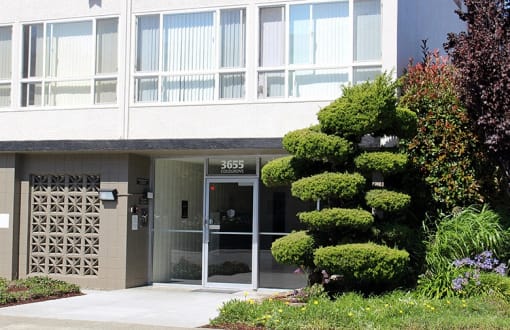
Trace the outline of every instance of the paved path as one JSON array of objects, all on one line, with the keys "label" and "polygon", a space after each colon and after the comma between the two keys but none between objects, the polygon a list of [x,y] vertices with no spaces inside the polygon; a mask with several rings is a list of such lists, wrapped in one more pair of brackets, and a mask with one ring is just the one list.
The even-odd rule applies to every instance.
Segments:
[{"label": "paved path", "polygon": [[[96,329],[164,329],[195,328],[208,324],[210,320],[218,315],[218,309],[224,302],[234,299],[246,299],[243,291],[204,290],[199,287],[175,286],[150,286],[121,290],[108,291],[84,290],[86,295],[29,304],[0,308],[0,329]],[[248,292],[248,297],[256,297],[271,295],[274,291]]]}]

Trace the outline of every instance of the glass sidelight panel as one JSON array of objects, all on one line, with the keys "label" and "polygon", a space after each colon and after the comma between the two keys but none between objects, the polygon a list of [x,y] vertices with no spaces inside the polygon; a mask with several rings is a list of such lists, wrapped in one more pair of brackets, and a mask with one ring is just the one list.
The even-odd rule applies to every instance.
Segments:
[{"label": "glass sidelight panel", "polygon": [[167,282],[189,284],[202,284],[203,201],[203,159],[184,159],[174,160],[160,159],[155,161],[154,221],[153,276],[153,281],[157,283],[163,283]]},{"label": "glass sidelight panel", "polygon": [[251,284],[253,271],[253,253],[252,249],[253,241],[254,205],[255,181],[247,181],[233,182],[208,182],[207,233],[207,283],[224,283]]}]

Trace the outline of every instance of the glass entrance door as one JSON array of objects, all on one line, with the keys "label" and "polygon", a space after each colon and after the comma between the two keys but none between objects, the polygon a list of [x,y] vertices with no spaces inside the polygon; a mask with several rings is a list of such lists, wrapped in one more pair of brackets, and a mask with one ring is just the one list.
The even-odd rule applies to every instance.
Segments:
[{"label": "glass entrance door", "polygon": [[238,287],[257,287],[257,262],[258,212],[257,202],[258,190],[258,181],[254,179],[206,179],[206,194],[204,230],[204,256],[203,279],[206,286]]}]

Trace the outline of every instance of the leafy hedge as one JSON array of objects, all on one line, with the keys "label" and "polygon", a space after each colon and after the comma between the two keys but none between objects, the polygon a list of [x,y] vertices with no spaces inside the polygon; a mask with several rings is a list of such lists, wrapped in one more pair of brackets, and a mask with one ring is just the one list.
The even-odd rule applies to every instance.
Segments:
[{"label": "leafy hedge", "polygon": [[379,171],[384,174],[390,174],[402,172],[405,168],[408,160],[407,155],[403,154],[397,154],[390,152],[365,152],[357,157],[354,161],[357,168],[363,171]]},{"label": "leafy hedge", "polygon": [[364,243],[362,244],[347,244],[320,248],[315,251],[314,257],[314,261],[317,267],[324,269],[331,274],[339,274],[344,276],[344,281],[356,285],[360,285],[370,283],[393,283],[397,282],[405,275],[409,261],[409,255],[406,251],[394,249],[372,243]]},{"label": "leafy hedge", "polygon": [[326,172],[324,173],[301,179],[294,182],[291,189],[292,195],[305,201],[310,200],[314,201],[320,199],[336,198],[349,199],[359,194],[363,188],[366,182],[365,178],[361,175],[357,173],[330,173]]},{"label": "leafy hedge", "polygon": [[320,122],[322,131],[328,134],[335,134],[349,138],[353,138],[358,141],[363,135],[371,133],[378,133],[385,130],[393,124],[395,120],[395,110],[397,101],[395,93],[396,87],[389,75],[385,74],[378,77],[372,82],[368,82],[351,86],[343,87],[343,96],[322,109],[318,114],[318,118]]},{"label": "leafy hedge", "polygon": [[367,231],[374,222],[374,218],[370,212],[364,210],[358,209],[327,208],[319,211],[303,212],[298,215],[301,222],[308,225],[312,229],[329,230],[327,229],[336,228],[348,230],[363,231]]},{"label": "leafy hedge", "polygon": [[405,209],[410,205],[411,199],[409,195],[402,193],[387,190],[383,189],[376,189],[367,192],[365,196],[366,201],[368,206],[387,212],[397,212],[401,211]]},{"label": "leafy hedge", "polygon": [[284,148],[290,153],[299,158],[314,160],[327,160],[340,162],[346,160],[353,150],[352,143],[340,137],[319,132],[314,131],[310,129],[302,129],[290,132],[285,135],[282,142]]},{"label": "leafy hedge", "polygon": [[271,250],[273,256],[278,263],[301,266],[299,265],[311,265],[313,258],[314,244],[314,239],[304,231],[296,231],[298,232],[293,232],[286,236],[279,238],[272,243]]}]

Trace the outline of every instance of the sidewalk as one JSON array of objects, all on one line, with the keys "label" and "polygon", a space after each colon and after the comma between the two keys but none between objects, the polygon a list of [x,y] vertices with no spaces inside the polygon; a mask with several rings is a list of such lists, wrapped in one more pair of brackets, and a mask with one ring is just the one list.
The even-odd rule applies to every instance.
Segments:
[{"label": "sidewalk", "polygon": [[[218,310],[224,302],[234,299],[246,299],[244,291],[208,290],[194,286],[150,286],[121,290],[108,291],[84,290],[85,295],[36,303],[0,308],[0,329],[96,329],[165,329],[194,328],[207,325],[211,319],[218,315]],[[255,298],[270,295],[276,291],[265,290],[255,292],[249,291],[249,297]]]}]

